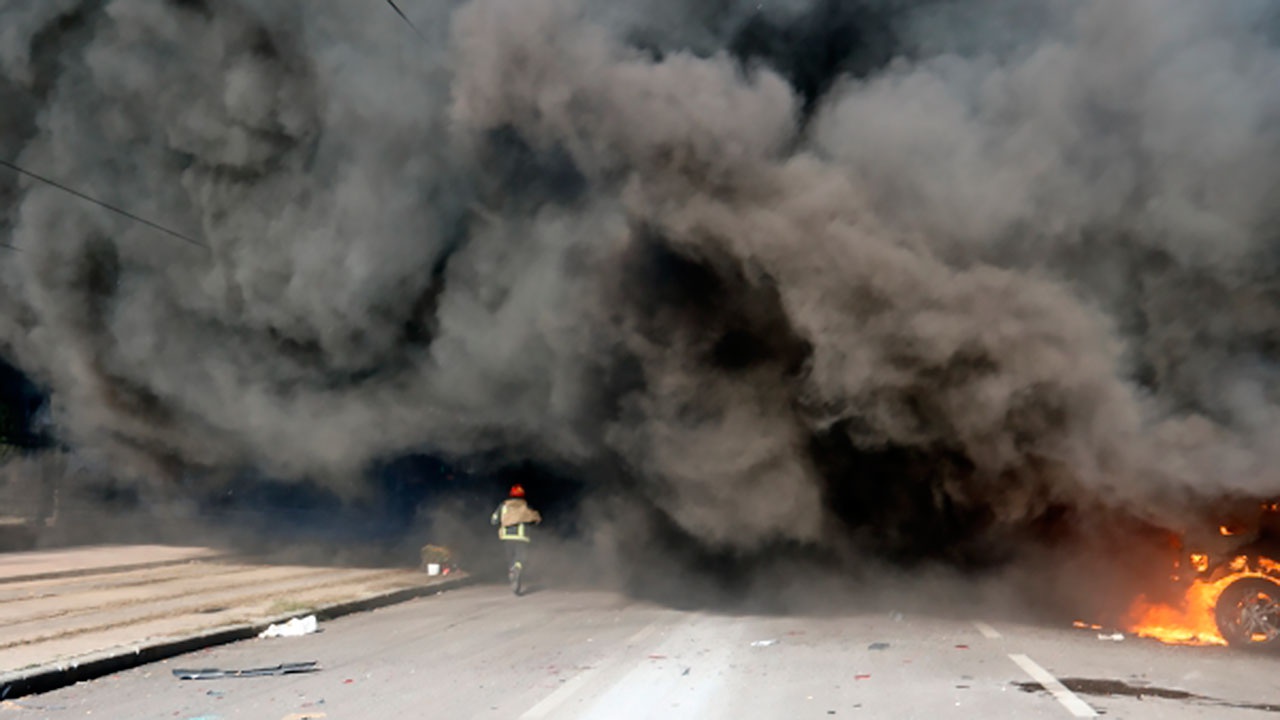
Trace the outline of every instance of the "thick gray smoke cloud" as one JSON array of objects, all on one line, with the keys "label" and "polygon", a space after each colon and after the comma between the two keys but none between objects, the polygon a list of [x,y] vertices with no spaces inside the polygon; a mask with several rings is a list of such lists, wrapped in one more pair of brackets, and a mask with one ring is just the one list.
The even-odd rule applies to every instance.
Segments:
[{"label": "thick gray smoke cloud", "polygon": [[63,434],[145,474],[251,466],[343,484],[371,459],[414,450],[459,457],[487,453],[611,471],[688,533],[714,546],[750,549],[777,541],[827,544],[863,526],[888,537],[944,515],[976,518],[958,534],[1030,526],[1059,507],[1109,507],[1175,524],[1181,510],[1218,495],[1280,493],[1277,378],[1280,331],[1275,234],[1280,206],[1280,60],[1269,3],[1162,0],[1021,3],[849,2],[698,3],[537,0],[404,1],[425,43],[377,3],[202,0],[49,0],[0,10],[0,148],[7,158],[191,235],[208,247],[186,244],[27,180],[0,178],[0,239],[22,250],[0,258],[0,337],[8,354],[52,388]]}]

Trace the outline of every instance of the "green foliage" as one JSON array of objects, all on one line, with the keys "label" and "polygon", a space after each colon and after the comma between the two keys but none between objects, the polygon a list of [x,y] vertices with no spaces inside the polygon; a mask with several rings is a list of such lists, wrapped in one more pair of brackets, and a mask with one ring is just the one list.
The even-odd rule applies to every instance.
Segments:
[{"label": "green foliage", "polygon": [[451,550],[445,547],[430,544],[425,546],[421,550],[421,561],[423,565],[432,564],[448,565],[452,562],[453,554]]}]

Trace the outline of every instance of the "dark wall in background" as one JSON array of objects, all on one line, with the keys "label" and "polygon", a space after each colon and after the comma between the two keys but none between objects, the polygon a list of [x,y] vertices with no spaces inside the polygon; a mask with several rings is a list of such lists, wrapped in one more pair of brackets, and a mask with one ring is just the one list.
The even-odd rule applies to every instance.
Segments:
[{"label": "dark wall in background", "polygon": [[0,443],[30,449],[45,446],[50,442],[35,426],[36,416],[47,400],[46,396],[30,379],[14,366],[0,358]]}]

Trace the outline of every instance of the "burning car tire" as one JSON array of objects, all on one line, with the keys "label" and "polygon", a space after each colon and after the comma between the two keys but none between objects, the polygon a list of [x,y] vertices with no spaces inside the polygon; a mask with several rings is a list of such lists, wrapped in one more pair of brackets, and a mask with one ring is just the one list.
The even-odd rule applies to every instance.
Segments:
[{"label": "burning car tire", "polygon": [[1220,632],[1230,645],[1257,648],[1271,648],[1280,647],[1280,584],[1263,578],[1251,577],[1238,580],[1223,590],[1215,606],[1215,620]]}]

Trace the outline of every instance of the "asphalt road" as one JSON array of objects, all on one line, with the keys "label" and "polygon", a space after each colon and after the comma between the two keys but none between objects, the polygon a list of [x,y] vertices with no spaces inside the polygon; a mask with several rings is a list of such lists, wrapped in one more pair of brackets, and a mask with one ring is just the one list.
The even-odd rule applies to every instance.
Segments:
[{"label": "asphalt road", "polygon": [[[315,636],[250,641],[214,648],[46,694],[0,704],[0,715],[21,718],[169,718],[299,720],[306,718],[496,718],[530,720],[537,718],[984,718],[1068,718],[1098,715],[1113,718],[1275,718],[1280,711],[1279,658],[1214,648],[1180,648],[1129,638],[1121,642],[1099,640],[1096,632],[1002,622],[993,618],[951,618],[852,610],[820,615],[763,616],[680,610],[636,601],[608,592],[548,588],[517,599],[500,586],[475,586],[325,623]],[[321,669],[310,674],[211,680],[177,680],[173,668],[251,668],[317,660]]]}]

